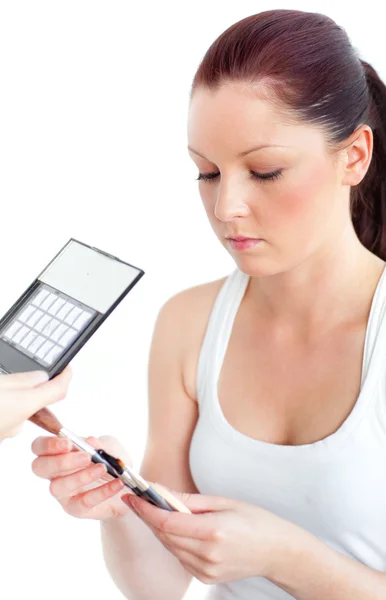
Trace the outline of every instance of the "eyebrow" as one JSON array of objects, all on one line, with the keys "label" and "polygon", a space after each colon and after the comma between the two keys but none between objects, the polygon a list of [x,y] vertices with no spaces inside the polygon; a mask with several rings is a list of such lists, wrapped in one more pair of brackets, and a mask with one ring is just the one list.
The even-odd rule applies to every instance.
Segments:
[{"label": "eyebrow", "polygon": [[[259,145],[251,148],[251,149],[241,152],[237,154],[237,157],[243,157],[253,152],[269,147],[280,147],[284,148],[287,147],[291,147],[289,146],[280,145],[268,144],[262,144],[264,145]],[[207,160],[206,157],[201,154],[189,146],[188,145],[188,150]]]}]

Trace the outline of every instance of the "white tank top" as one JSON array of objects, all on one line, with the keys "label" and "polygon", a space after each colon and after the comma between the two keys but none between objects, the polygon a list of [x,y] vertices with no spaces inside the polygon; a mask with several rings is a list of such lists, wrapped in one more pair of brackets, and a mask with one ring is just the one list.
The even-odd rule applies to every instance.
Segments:
[{"label": "white tank top", "polygon": [[[336,550],[374,569],[386,572],[386,279],[386,268],[382,274],[373,297],[367,326],[362,367],[361,389],[354,408],[338,430],[324,439],[311,444],[288,446],[256,440],[234,429],[226,419],[218,401],[217,382],[235,317],[250,277],[236,268],[226,279],[214,303],[201,349],[197,369],[197,396],[199,407],[199,418],[191,440],[189,459],[193,479],[200,493],[228,497],[258,505],[302,527]],[[210,586],[207,598],[213,600],[285,600],[293,597],[263,577],[253,577]]]}]

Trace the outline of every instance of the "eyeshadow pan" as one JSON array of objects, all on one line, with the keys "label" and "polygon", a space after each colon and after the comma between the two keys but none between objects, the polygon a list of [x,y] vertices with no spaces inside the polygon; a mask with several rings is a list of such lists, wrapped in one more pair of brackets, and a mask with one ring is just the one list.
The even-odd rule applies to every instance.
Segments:
[{"label": "eyeshadow pan", "polygon": [[48,353],[44,358],[43,361],[48,365],[52,364],[58,357],[59,355],[63,353],[63,348],[62,348],[58,346],[54,346]]},{"label": "eyeshadow pan", "polygon": [[78,330],[82,329],[90,320],[92,318],[92,314],[86,311],[83,311],[76,320],[73,324],[73,327]]},{"label": "eyeshadow pan", "polygon": [[52,334],[60,323],[61,322],[54,318],[52,318],[46,325],[42,331],[41,334],[47,337],[50,338]]},{"label": "eyeshadow pan", "polygon": [[53,303],[56,298],[54,294],[50,293],[45,299],[40,306],[41,309],[45,311],[49,309]]},{"label": "eyeshadow pan", "polygon": [[14,321],[11,326],[7,328],[4,334],[4,337],[11,339],[14,334],[19,330],[22,325],[23,324],[18,321]]},{"label": "eyeshadow pan", "polygon": [[[6,339],[23,352],[44,364],[52,364],[67,348],[74,339],[81,334],[87,324],[97,312],[83,305],[79,302],[70,298],[66,298],[64,294],[52,289],[45,285],[43,289],[24,306],[19,311],[12,322],[0,336]],[[76,326],[70,326],[76,322]]]},{"label": "eyeshadow pan", "polygon": [[42,331],[45,327],[52,319],[52,318],[50,315],[46,314],[44,314],[41,319],[37,322],[34,328],[39,332],[43,332]]},{"label": "eyeshadow pan", "polygon": [[19,317],[19,320],[23,322],[26,322],[36,310],[36,307],[32,306],[28,306],[22,313]]},{"label": "eyeshadow pan", "polygon": [[37,352],[35,356],[38,358],[43,359],[44,357],[48,352],[54,345],[53,343],[48,340],[45,341],[45,342],[40,348]]},{"label": "eyeshadow pan", "polygon": [[20,344],[23,348],[27,349],[30,344],[34,341],[38,334],[37,333],[33,331],[29,331],[29,333],[25,336]]},{"label": "eyeshadow pan", "polygon": [[13,337],[12,335],[11,341],[12,341],[18,344],[18,342],[19,344],[22,340],[28,333],[30,331],[29,328],[24,325],[23,325]]},{"label": "eyeshadow pan", "polygon": [[59,311],[56,316],[58,317],[56,318],[63,320],[73,308],[74,305],[69,302],[66,302]]},{"label": "eyeshadow pan", "polygon": [[54,331],[52,334],[50,339],[55,342],[58,342],[59,340],[62,336],[68,329],[68,327],[62,323],[54,330]]},{"label": "eyeshadow pan", "polygon": [[28,320],[25,324],[32,328],[37,324],[40,319],[44,314],[42,310],[38,309],[37,309]]},{"label": "eyeshadow pan", "polygon": [[48,295],[49,293],[49,291],[45,289],[43,289],[33,298],[32,302],[34,305],[39,306]]},{"label": "eyeshadow pan", "polygon": [[78,317],[82,312],[82,311],[79,307],[75,307],[74,305],[74,307],[64,320],[64,322],[68,324],[68,325],[72,325]]},{"label": "eyeshadow pan", "polygon": [[78,335],[77,331],[71,328],[69,328],[67,332],[60,338],[59,343],[61,345],[65,347]]},{"label": "eyeshadow pan", "polygon": [[38,334],[37,335],[34,340],[28,348],[28,351],[33,355],[35,355],[38,350],[46,340],[45,339],[44,337]]},{"label": "eyeshadow pan", "polygon": [[52,315],[56,315],[56,314],[65,303],[67,301],[63,298],[57,298],[57,299],[49,309],[48,312]]}]

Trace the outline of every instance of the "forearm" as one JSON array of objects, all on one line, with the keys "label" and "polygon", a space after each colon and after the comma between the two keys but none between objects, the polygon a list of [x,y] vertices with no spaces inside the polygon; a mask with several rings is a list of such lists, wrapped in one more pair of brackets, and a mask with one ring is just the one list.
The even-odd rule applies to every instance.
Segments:
[{"label": "forearm", "polygon": [[103,552],[106,565],[112,578],[125,597],[132,600],[181,600],[187,589],[191,578],[176,557],[165,548],[147,525],[133,513],[129,512],[126,516],[118,519],[112,519],[101,523],[101,531]]},{"label": "forearm", "polygon": [[294,540],[281,559],[269,579],[298,600],[362,600],[386,600],[386,573],[371,569],[339,552],[334,550],[306,531],[297,528],[296,532],[292,539]]}]

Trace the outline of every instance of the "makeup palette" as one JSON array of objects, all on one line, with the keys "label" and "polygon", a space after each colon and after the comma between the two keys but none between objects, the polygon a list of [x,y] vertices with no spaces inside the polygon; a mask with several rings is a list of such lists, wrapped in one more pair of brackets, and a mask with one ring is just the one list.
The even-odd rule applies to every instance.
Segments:
[{"label": "makeup palette", "polygon": [[119,259],[99,249],[89,246],[72,238],[67,243],[0,320],[0,373],[8,373],[45,370],[51,378],[60,373],[134,286],[144,274],[143,270]]}]

